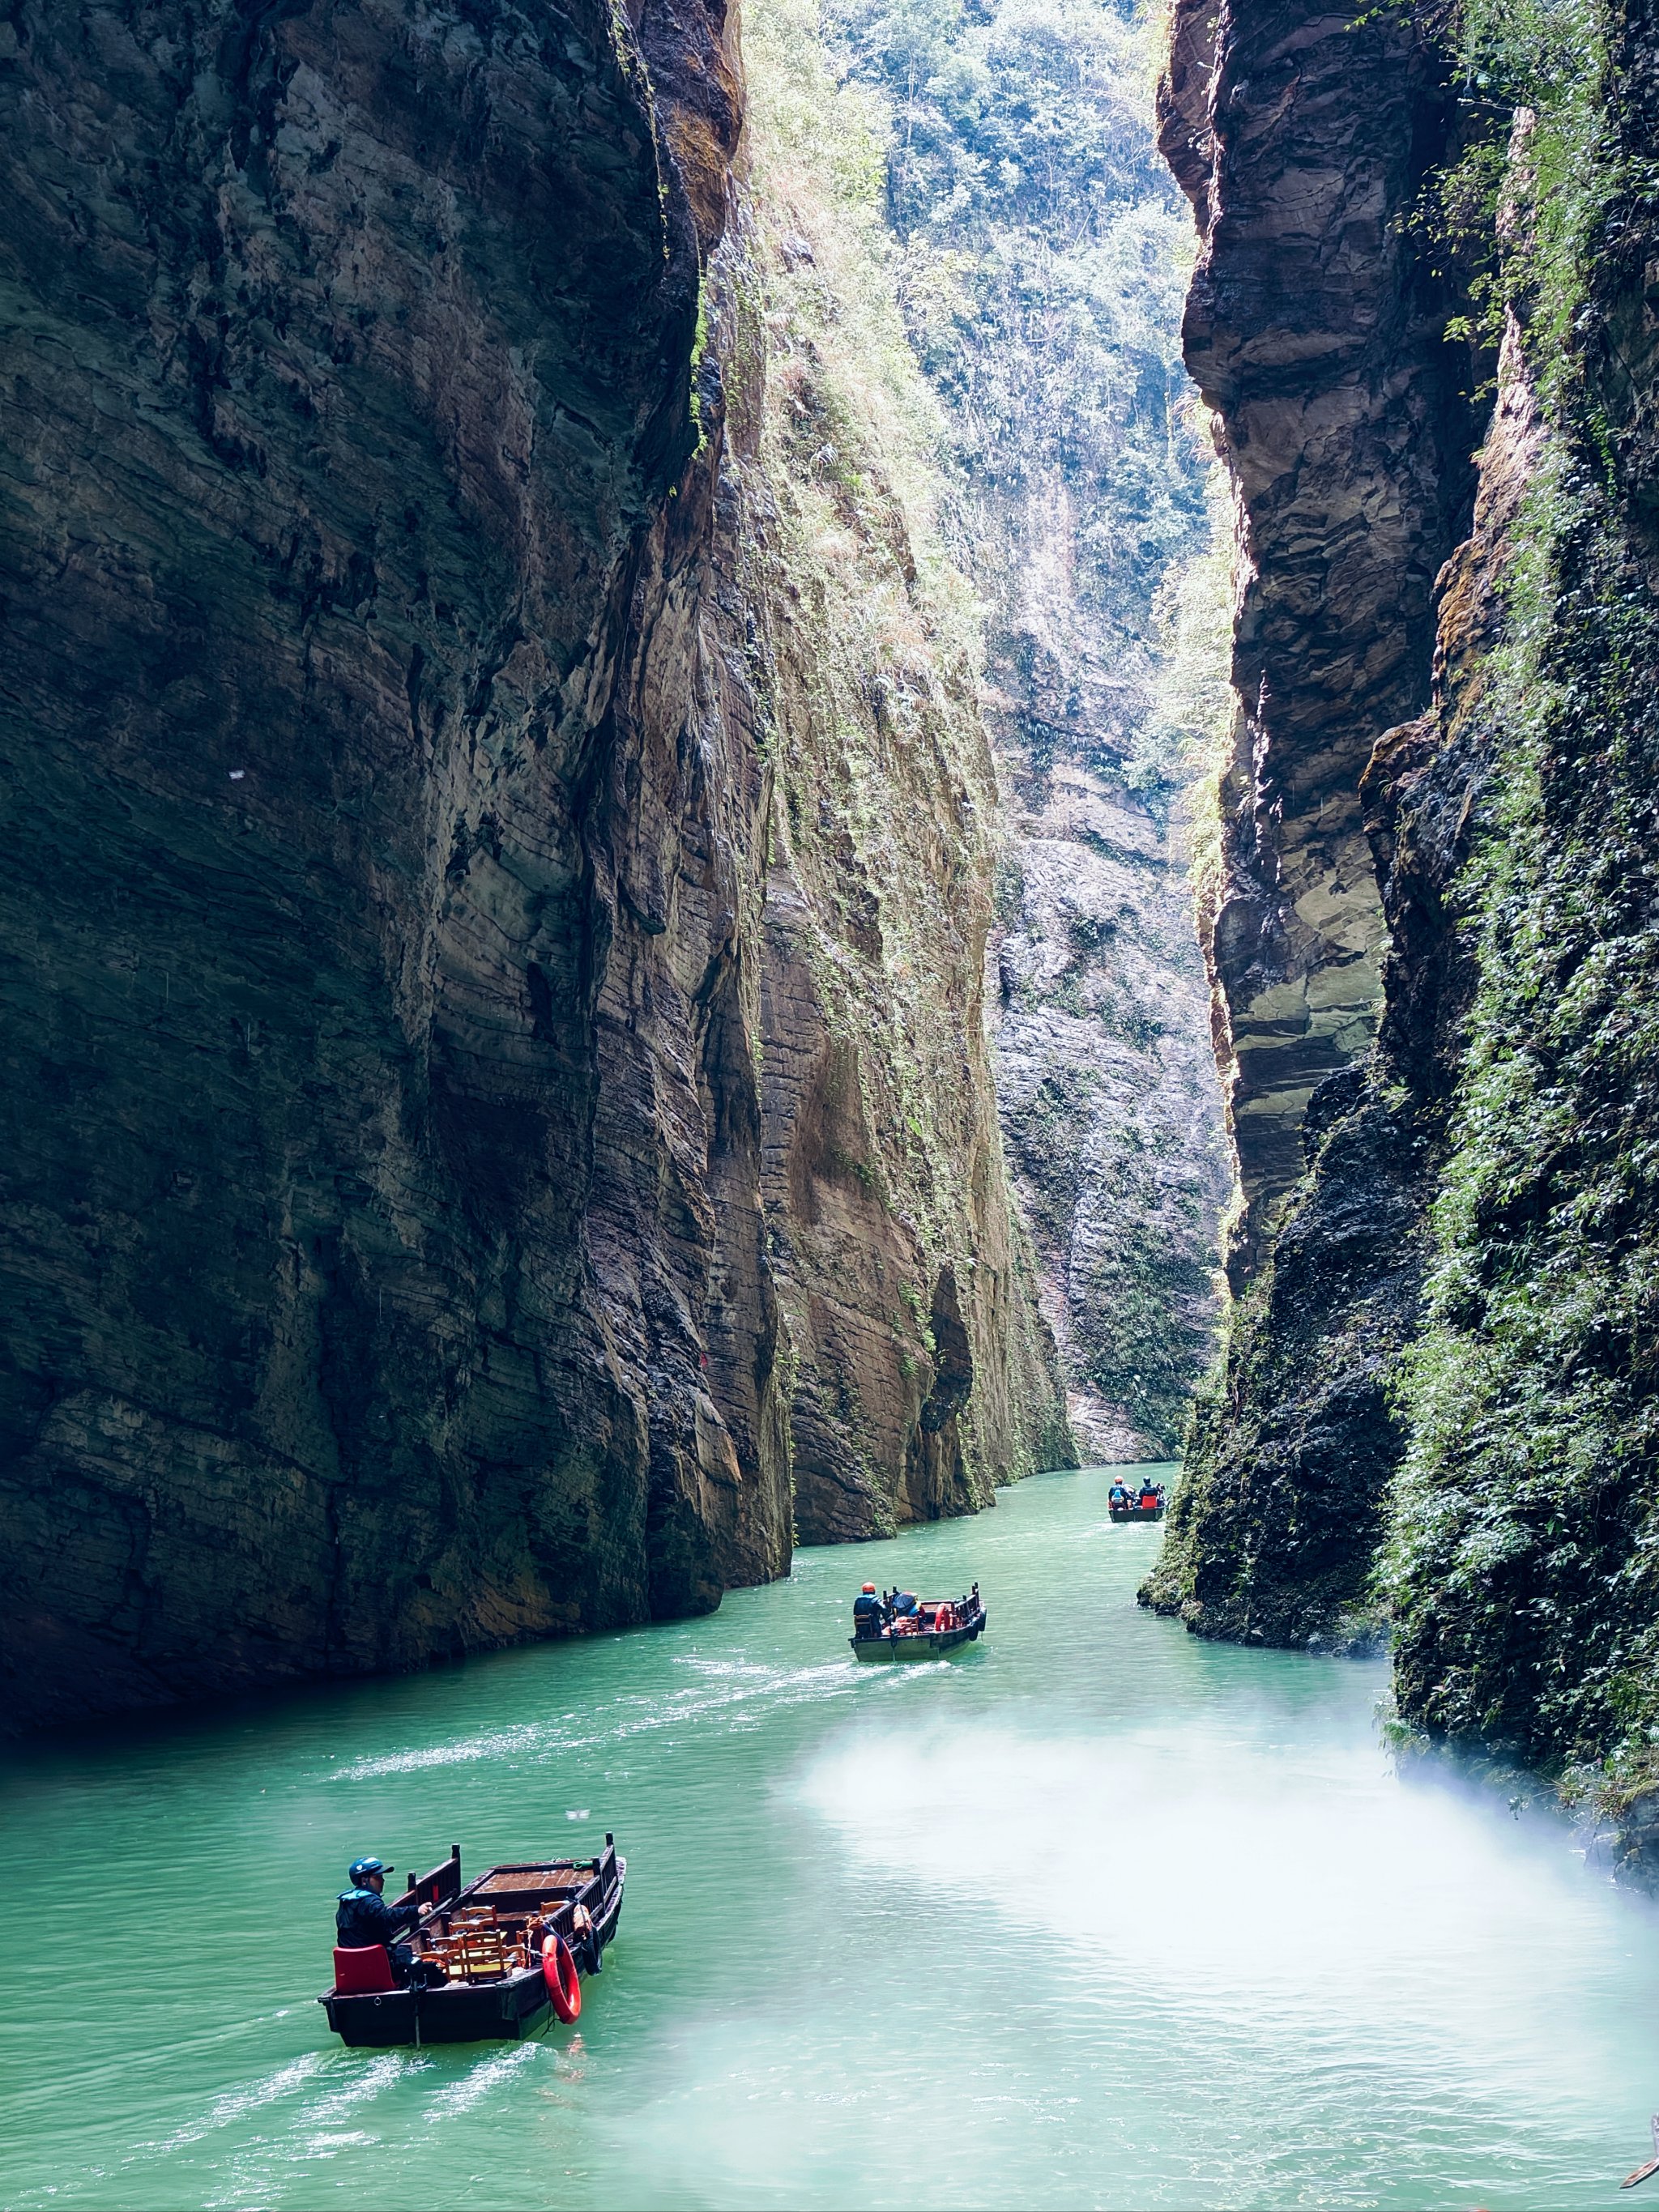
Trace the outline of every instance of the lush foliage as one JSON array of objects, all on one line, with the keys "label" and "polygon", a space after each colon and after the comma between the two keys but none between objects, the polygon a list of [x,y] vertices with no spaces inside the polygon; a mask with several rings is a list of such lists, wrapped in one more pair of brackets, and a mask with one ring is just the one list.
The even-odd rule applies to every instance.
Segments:
[{"label": "lush foliage", "polygon": [[1441,27],[1454,49],[1464,142],[1457,155],[1431,178],[1422,208],[1431,239],[1468,296],[1468,312],[1449,324],[1448,337],[1473,339],[1478,358],[1493,365],[1510,312],[1519,312],[1532,331],[1534,363],[1547,386],[1568,353],[1573,317],[1583,298],[1583,246],[1608,181],[1604,104],[1599,95],[1606,64],[1606,43],[1599,0],[1455,0]]},{"label": "lush foliage", "polygon": [[880,89],[888,104],[887,204],[902,251],[902,300],[920,360],[946,407],[962,526],[975,574],[996,564],[997,510],[1060,483],[1074,504],[1075,568],[1067,587],[1108,635],[1150,641],[1155,599],[1172,565],[1204,542],[1206,457],[1178,356],[1179,313],[1193,255],[1191,219],[1157,155],[1148,125],[1154,42],[1146,25],[1097,0],[1010,0],[976,8],[959,0],[835,0],[833,15],[853,82]]},{"label": "lush foliage", "polygon": [[1433,1216],[1437,1250],[1425,1327],[1405,1367],[1401,1398],[1411,1440],[1383,1579],[1401,1626],[1399,1683],[1402,1711],[1415,1723],[1556,1760],[1605,1759],[1626,1786],[1653,1765],[1659,1737],[1659,619],[1610,453],[1610,429],[1583,341],[1596,326],[1598,268],[1614,228],[1655,222],[1659,178],[1620,158],[1611,143],[1601,35],[1584,0],[1497,9],[1483,1],[1464,21],[1464,56],[1476,87],[1529,102],[1493,195],[1502,216],[1493,292],[1516,316],[1553,435],[1548,460],[1531,486],[1512,551],[1504,633],[1474,708],[1491,759],[1489,795],[1460,893],[1478,975],[1448,1164]]},{"label": "lush foliage", "polygon": [[1401,1621],[1402,1700],[1414,1719],[1540,1753],[1633,1753],[1659,1715],[1659,714],[1654,695],[1659,627],[1606,498],[1590,471],[1560,455],[1534,490],[1531,538],[1515,595],[1514,625],[1492,696],[1503,780],[1469,887],[1480,973],[1450,1163],[1434,1213],[1437,1252],[1426,1327],[1407,1364],[1403,1400],[1413,1437],[1388,1572]]}]

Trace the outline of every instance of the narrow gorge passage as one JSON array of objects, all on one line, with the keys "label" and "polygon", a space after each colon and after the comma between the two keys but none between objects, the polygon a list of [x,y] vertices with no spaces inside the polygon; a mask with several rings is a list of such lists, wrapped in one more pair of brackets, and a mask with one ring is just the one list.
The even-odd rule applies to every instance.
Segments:
[{"label": "narrow gorge passage", "polygon": [[[19,1932],[0,2002],[9,2206],[909,2204],[1576,2208],[1613,2200],[1659,2089],[1659,0],[0,0],[0,1830]],[[374,1893],[458,1842],[502,1906]]]},{"label": "narrow gorge passage", "polygon": [[1233,1182],[1211,1042],[1210,994],[1193,924],[1194,787],[1226,732],[1231,538],[1212,440],[1179,356],[1179,328],[1193,246],[1188,212],[1155,143],[1152,91],[1160,34],[1150,19],[1084,0],[1013,0],[987,9],[843,3],[824,19],[849,81],[888,100],[885,208],[908,333],[944,411],[951,548],[984,599],[988,681],[981,695],[1001,773],[1008,836],[998,867],[991,998],[1000,1112],[1015,1188],[1030,1227],[1079,1446],[1101,1460],[1174,1451],[1215,1340],[1218,1218]]}]

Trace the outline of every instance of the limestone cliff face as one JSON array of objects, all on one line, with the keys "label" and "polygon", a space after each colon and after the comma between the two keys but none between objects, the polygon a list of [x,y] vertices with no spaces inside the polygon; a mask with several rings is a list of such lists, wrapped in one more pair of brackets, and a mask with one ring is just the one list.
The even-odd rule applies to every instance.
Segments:
[{"label": "limestone cliff face", "polygon": [[[1218,1226],[1231,1182],[1210,1039],[1210,994],[1194,927],[1184,823],[1125,782],[1127,731],[1085,721],[1040,769],[1020,743],[1018,710],[999,718],[1019,845],[1003,877],[1010,892],[994,945],[999,1098],[1013,1170],[1042,1265],[1045,1306],[1060,1344],[1079,1449],[1097,1462],[1164,1458],[1177,1449],[1192,1389],[1213,1353]],[[1150,711],[1142,683],[1113,702],[1120,715]]]},{"label": "limestone cliff face", "polygon": [[1073,1463],[1052,1340],[1038,1311],[1030,1249],[1012,1206],[995,1108],[984,981],[1000,799],[979,696],[976,632],[919,503],[914,441],[898,425],[921,396],[899,325],[879,211],[848,191],[841,174],[874,154],[857,110],[821,136],[789,121],[842,100],[820,42],[777,6],[759,5],[745,30],[757,88],[752,162],[757,222],[754,253],[767,331],[766,397],[738,477],[744,506],[741,580],[752,623],[746,645],[774,785],[768,839],[762,1000],[763,1190],[773,1269],[787,1325],[796,1525],[804,1541],[850,1540],[989,1503],[995,1486],[1036,1468]]},{"label": "limestone cliff face", "polygon": [[1181,9],[1162,99],[1162,143],[1195,207],[1201,246],[1183,331],[1187,365],[1216,416],[1240,501],[1244,591],[1235,638],[1234,683],[1243,707],[1224,781],[1224,877],[1211,927],[1211,957],[1225,1000],[1230,1104],[1248,1211],[1229,1261],[1237,1289],[1250,1276],[1278,1202],[1304,1173],[1303,1116],[1318,1085],[1364,1056],[1377,1018],[1383,923],[1358,786],[1376,740],[1425,702],[1436,573],[1468,520],[1475,419],[1458,395],[1468,364],[1443,339],[1449,303],[1420,262],[1410,220],[1431,164],[1445,151],[1449,121],[1441,60],[1413,30],[1364,11],[1256,3],[1225,15],[1199,3]]},{"label": "limestone cliff face", "polygon": [[[24,1723],[306,1674],[398,1665],[512,1638],[711,1607],[726,1585],[781,1572],[791,1549],[790,1363],[768,1226],[763,1051],[769,827],[776,801],[742,649],[741,502],[726,460],[723,341],[704,342],[729,256],[741,96],[731,27],[718,9],[489,5],[458,12],[303,1],[276,9],[27,6],[0,29],[6,186],[0,759],[15,860],[3,882],[5,1137],[0,1170],[0,1475],[9,1716]],[[960,1399],[996,1403],[999,1349],[982,1337]],[[735,367],[757,410],[761,363]],[[955,1497],[949,1468],[917,1510]]]},{"label": "limestone cliff face", "polygon": [[1256,4],[1220,16],[1198,5],[1180,11],[1162,103],[1164,151],[1194,204],[1201,246],[1184,330],[1188,362],[1218,420],[1240,503],[1243,586],[1233,665],[1240,710],[1221,782],[1223,848],[1207,942],[1220,1017],[1218,1046],[1247,1205],[1227,1260],[1235,1299],[1223,1381],[1200,1401],[1184,1487],[1151,1595],[1204,1632],[1291,1640],[1328,1631],[1361,1595],[1399,1443],[1384,1407],[1388,1374],[1421,1281],[1419,1162],[1413,1137],[1358,1101],[1380,1005],[1386,927],[1360,781],[1378,738],[1427,702],[1437,572],[1467,522],[1475,422],[1461,395],[1468,356],[1444,343],[1447,304],[1419,258],[1410,218],[1449,129],[1441,62],[1410,27],[1370,15]]},{"label": "limestone cliff face", "polygon": [[[1649,1160],[1659,1048],[1655,928],[1656,701],[1655,173],[1659,25],[1642,4],[1589,9],[1556,49],[1532,19],[1449,19],[1461,46],[1442,62],[1377,23],[1351,34],[1264,6],[1225,17],[1206,79],[1207,19],[1193,10],[1178,35],[1170,91],[1170,144],[1206,226],[1191,354],[1219,398],[1250,522],[1258,602],[1278,615],[1241,633],[1250,773],[1235,779],[1235,845],[1279,871],[1281,908],[1333,819],[1363,823],[1386,931],[1375,1046],[1312,1088],[1294,1128],[1305,1169],[1274,1207],[1297,1163],[1260,1170],[1223,1388],[1203,1410],[1165,1560],[1146,1594],[1206,1633],[1344,1641],[1380,1607],[1394,1636],[1400,1712],[1425,1736],[1545,1765],[1571,1798],[1601,1800],[1614,1856],[1652,1861],[1659,1714],[1651,1564],[1659,1513],[1659,1421],[1651,1291],[1659,1229]],[[1460,541],[1459,407],[1443,369],[1468,368],[1424,308],[1428,270],[1461,264],[1473,330],[1493,343],[1472,514]],[[1343,775],[1305,823],[1304,720],[1276,719],[1276,701],[1352,700]],[[1241,1152],[1248,1160],[1253,1024],[1260,1009],[1222,918],[1213,957],[1231,1010]],[[1284,459],[1285,487],[1346,482],[1358,505],[1328,497],[1290,537],[1273,533],[1273,477],[1251,473],[1264,437]],[[1455,66],[1494,90],[1486,141],[1459,144],[1437,86]],[[1353,211],[1397,212],[1428,161],[1418,218],[1372,240]],[[1280,917],[1274,925],[1312,999],[1328,963]],[[1231,304],[1245,306],[1237,376],[1209,370]],[[1323,379],[1340,371],[1316,408],[1295,387]]]}]

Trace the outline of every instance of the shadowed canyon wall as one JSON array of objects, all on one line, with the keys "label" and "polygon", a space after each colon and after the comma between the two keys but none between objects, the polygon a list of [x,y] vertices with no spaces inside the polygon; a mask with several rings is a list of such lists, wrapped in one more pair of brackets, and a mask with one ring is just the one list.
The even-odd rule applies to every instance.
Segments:
[{"label": "shadowed canyon wall", "polygon": [[[1435,575],[1467,520],[1476,421],[1462,397],[1468,357],[1443,336],[1449,305],[1419,261],[1409,220],[1443,139],[1448,106],[1440,63],[1407,23],[1266,6],[1229,15],[1218,46],[1213,11],[1192,7],[1177,21],[1162,105],[1164,150],[1193,203],[1201,243],[1183,331],[1188,363],[1210,406],[1237,495],[1243,582],[1232,671],[1240,706],[1221,780],[1219,879],[1207,894],[1208,951],[1224,1016],[1220,1054],[1246,1206],[1227,1256],[1234,1305],[1223,1380],[1203,1397],[1156,1593],[1205,1631],[1286,1640],[1327,1630],[1364,1581],[1395,1444],[1384,1405],[1389,1355],[1416,1288],[1411,1200],[1402,1224],[1395,1135],[1356,1118],[1328,1134],[1353,1102],[1378,1013],[1384,923],[1359,787],[1374,745],[1428,698]],[[1325,1141],[1359,1152],[1352,1181],[1298,1185],[1312,1148]]]},{"label": "shadowed canyon wall", "polygon": [[[1236,1301],[1224,1376],[1200,1413],[1166,1554],[1146,1595],[1205,1633],[1337,1644],[1390,1626],[1401,1719],[1424,1736],[1542,1765],[1565,1793],[1611,1810],[1613,1856],[1650,1856],[1659,1703],[1651,1564],[1659,1516],[1652,1326],[1654,982],[1656,452],[1654,402],[1659,36],[1649,6],[1561,5],[1522,16],[1471,6],[1424,27],[1257,6],[1181,15],[1166,96],[1168,147],[1199,212],[1203,247],[1188,321],[1188,360],[1219,412],[1244,511],[1249,580],[1237,641],[1241,744],[1224,781],[1229,870],[1212,954],[1229,1013],[1233,1109],[1253,1214],[1233,1255]],[[1349,1000],[1377,1030],[1368,1052],[1320,1011]],[[1353,986],[1381,948],[1379,996]],[[1363,831],[1373,868],[1362,884],[1352,862]]]},{"label": "shadowed canyon wall", "polygon": [[[853,930],[839,885],[788,872],[780,830],[799,764],[773,733],[793,689],[762,664],[795,580],[755,561],[769,526],[764,289],[733,169],[742,117],[733,26],[714,9],[299,4],[18,8],[0,26],[6,200],[0,763],[14,860],[3,885],[5,1129],[0,1156],[0,1487],[8,1717],[22,1724],[308,1674],[409,1664],[509,1639],[699,1609],[788,1565],[803,1363],[790,1320],[830,1267],[801,1237],[865,1063],[799,980],[797,903],[838,951]],[[1054,1445],[1053,1381],[1018,1267],[976,1017],[989,863],[963,823],[975,728],[918,761],[908,725],[887,733],[891,792],[932,845],[925,893],[953,915],[924,979],[957,1079],[957,1180],[922,1213],[896,1145],[878,1224],[851,1207],[848,1269],[878,1270],[893,1377],[860,1465],[870,1521],[961,1509]],[[866,1347],[823,1331],[814,1371],[851,1389]],[[882,890],[902,912],[915,880],[902,868]]]}]

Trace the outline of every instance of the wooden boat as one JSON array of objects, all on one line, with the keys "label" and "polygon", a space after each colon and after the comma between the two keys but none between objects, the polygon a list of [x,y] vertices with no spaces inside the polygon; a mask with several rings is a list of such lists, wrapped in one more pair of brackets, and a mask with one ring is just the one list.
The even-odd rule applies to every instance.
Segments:
[{"label": "wooden boat", "polygon": [[865,1661],[931,1659],[977,1639],[986,1626],[987,1613],[975,1589],[971,1597],[954,1601],[920,1601],[915,1613],[882,1626],[873,1634],[855,1633],[849,1640],[855,1657]]},{"label": "wooden boat", "polygon": [[331,2027],[349,2045],[420,2045],[520,2038],[541,2026],[556,2006],[540,1952],[547,1936],[562,1942],[564,2013],[580,2009],[579,1975],[599,1972],[604,1948],[616,1936],[627,1869],[607,1832],[603,1853],[592,1861],[556,1860],[498,1864],[463,1887],[459,1850],[392,1902],[394,1910],[419,1905],[419,1918],[406,1939],[434,1985],[416,1990],[396,1987],[383,1947],[336,1951],[336,1984],[320,1996]]},{"label": "wooden boat", "polygon": [[1167,1510],[1167,1498],[1160,1490],[1155,1507],[1149,1509],[1143,1506],[1138,1494],[1122,1506],[1109,1503],[1109,1516],[1113,1523],[1153,1522],[1163,1520]]}]

